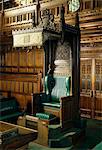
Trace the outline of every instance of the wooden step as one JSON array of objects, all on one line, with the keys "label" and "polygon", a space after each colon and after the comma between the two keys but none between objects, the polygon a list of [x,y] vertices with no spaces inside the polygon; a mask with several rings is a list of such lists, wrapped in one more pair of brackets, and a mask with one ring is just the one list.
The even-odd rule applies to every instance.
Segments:
[{"label": "wooden step", "polygon": [[55,147],[53,148],[64,147],[74,147],[72,146],[76,144],[77,141],[78,143],[78,139],[79,141],[81,137],[81,139],[85,137],[85,129],[71,128],[73,129],[71,129],[64,133],[61,133],[63,134],[59,136],[58,134],[58,137],[53,139],[49,139],[49,147]]}]

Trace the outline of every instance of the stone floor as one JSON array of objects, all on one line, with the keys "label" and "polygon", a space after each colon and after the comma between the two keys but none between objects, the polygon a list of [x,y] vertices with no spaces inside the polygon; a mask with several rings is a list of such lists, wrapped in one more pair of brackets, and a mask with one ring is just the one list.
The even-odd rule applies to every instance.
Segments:
[{"label": "stone floor", "polygon": [[29,149],[27,145],[26,145],[23,147],[16,150],[92,150],[93,148],[94,147],[99,143],[102,141],[102,121],[98,121],[89,119],[87,121],[86,137],[84,140],[85,141],[78,141],[80,142],[75,145],[75,146],[63,148],[49,148],[36,144],[35,143],[33,149]]}]

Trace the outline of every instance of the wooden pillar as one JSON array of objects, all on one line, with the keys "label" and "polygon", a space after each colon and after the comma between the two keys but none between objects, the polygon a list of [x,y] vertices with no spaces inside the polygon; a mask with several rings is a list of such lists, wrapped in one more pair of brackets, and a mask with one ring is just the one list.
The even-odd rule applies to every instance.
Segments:
[{"label": "wooden pillar", "polygon": [[2,0],[2,13],[4,9],[4,0]]},{"label": "wooden pillar", "polygon": [[38,25],[39,24],[40,14],[40,7],[39,0],[36,0],[36,5],[35,18],[35,24]]},{"label": "wooden pillar", "polygon": [[69,14],[68,13],[68,4],[66,2],[65,7],[65,15]]},{"label": "wooden pillar", "polygon": [[55,14],[57,17],[57,6],[55,9]]},{"label": "wooden pillar", "polygon": [[91,0],[91,9],[94,9],[94,0]]},{"label": "wooden pillar", "polygon": [[45,77],[47,74],[49,62],[49,45],[47,44],[49,44],[47,40],[44,44],[43,49],[44,47],[44,66],[45,70],[44,68],[44,73],[43,73]]},{"label": "wooden pillar", "polygon": [[92,61],[92,94],[93,92],[92,97],[93,95],[92,100],[92,106],[91,104],[92,108],[92,113],[91,114],[92,118],[94,118],[95,104],[95,94],[96,96],[95,87],[95,58],[93,58]]}]

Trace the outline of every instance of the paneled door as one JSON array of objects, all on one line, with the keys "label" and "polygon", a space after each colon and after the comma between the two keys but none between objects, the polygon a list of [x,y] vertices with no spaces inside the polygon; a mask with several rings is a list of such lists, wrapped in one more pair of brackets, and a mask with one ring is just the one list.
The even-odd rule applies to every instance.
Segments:
[{"label": "paneled door", "polygon": [[83,58],[82,60],[81,58],[80,75],[80,108],[81,116],[84,117],[91,118],[95,119],[102,120],[102,59],[88,58]]},{"label": "paneled door", "polygon": [[94,111],[95,109],[94,114],[94,118],[100,120],[102,120],[102,59],[96,59],[95,62],[95,100],[94,104],[95,102],[94,107]]}]

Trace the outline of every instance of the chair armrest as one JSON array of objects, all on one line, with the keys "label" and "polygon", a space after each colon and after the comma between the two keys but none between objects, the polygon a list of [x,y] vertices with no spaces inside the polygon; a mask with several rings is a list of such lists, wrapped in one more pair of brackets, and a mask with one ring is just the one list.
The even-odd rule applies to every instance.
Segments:
[{"label": "chair armrest", "polygon": [[32,94],[32,99],[31,104],[32,110],[32,114],[36,114],[38,112],[42,112],[43,111],[43,107],[42,103],[46,103],[50,101],[50,96],[45,93],[36,93]]},{"label": "chair armrest", "polygon": [[66,102],[64,103],[71,101],[75,100],[74,99],[74,97],[72,96],[67,96],[65,97],[61,97],[60,102],[62,103]]},{"label": "chair armrest", "polygon": [[68,96],[66,97],[61,97],[60,102],[60,118],[62,119],[60,119],[62,127],[67,128],[69,126],[69,122],[71,122],[73,117],[73,115],[72,110],[73,112],[72,108],[73,102],[74,97],[72,96]]},{"label": "chair armrest", "polygon": [[31,108],[32,112],[31,110],[32,115],[34,115],[38,112],[39,112],[41,100],[41,95],[45,93],[32,93],[31,95],[32,97],[31,104]]}]

